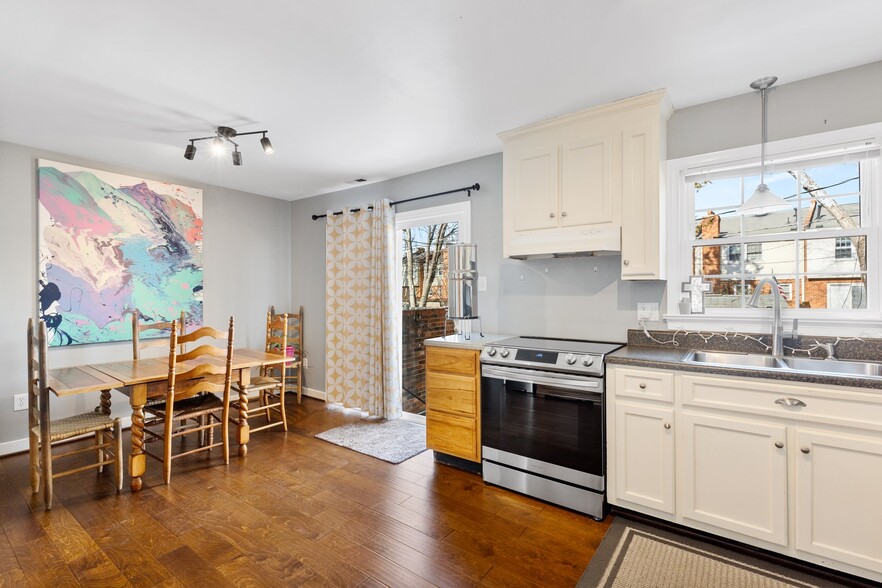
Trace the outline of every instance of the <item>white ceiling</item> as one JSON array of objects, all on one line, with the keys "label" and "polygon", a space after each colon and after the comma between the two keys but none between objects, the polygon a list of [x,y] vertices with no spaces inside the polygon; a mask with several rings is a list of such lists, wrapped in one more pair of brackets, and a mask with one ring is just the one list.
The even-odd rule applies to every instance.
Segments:
[{"label": "white ceiling", "polygon": [[[352,186],[356,177],[376,181],[500,151],[497,132],[605,102],[667,87],[676,109],[747,92],[749,81],[772,74],[784,83],[882,59],[879,31],[882,5],[878,0],[819,1],[813,0],[333,0],[153,0],[149,2],[20,0],[4,2],[0,52],[0,139],[136,169],[291,200]],[[270,157],[261,152],[257,137],[241,137],[244,165],[234,168],[229,157],[211,157],[203,141],[193,162],[182,157],[189,138],[210,135],[218,124],[244,131],[268,129],[276,150]]]}]

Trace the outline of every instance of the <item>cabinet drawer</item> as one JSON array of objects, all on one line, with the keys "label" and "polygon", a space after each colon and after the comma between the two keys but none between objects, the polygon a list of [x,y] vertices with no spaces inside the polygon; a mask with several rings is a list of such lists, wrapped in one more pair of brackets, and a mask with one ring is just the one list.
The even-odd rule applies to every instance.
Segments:
[{"label": "cabinet drawer", "polygon": [[477,413],[477,383],[475,378],[451,374],[432,372],[426,373],[427,406],[429,410],[451,411],[474,417]]},{"label": "cabinet drawer", "polygon": [[[850,427],[864,426],[878,430],[882,428],[882,396],[877,392],[864,392],[857,389],[832,387],[807,384],[789,384],[753,378],[734,378],[687,375],[681,375],[682,405],[762,414],[782,418],[845,425]],[[785,400],[790,398],[790,405],[782,404]]]},{"label": "cabinet drawer", "polygon": [[478,372],[478,363],[479,351],[446,348],[427,346],[426,365],[428,371],[440,371],[471,376],[477,376]]},{"label": "cabinet drawer", "polygon": [[478,446],[478,428],[476,419],[434,412],[430,408],[427,412],[426,421],[426,434],[427,448],[472,461],[480,461],[480,452]]},{"label": "cabinet drawer", "polygon": [[624,368],[616,366],[614,370],[615,397],[622,397],[669,402],[673,402],[673,374],[669,372],[642,369]]}]

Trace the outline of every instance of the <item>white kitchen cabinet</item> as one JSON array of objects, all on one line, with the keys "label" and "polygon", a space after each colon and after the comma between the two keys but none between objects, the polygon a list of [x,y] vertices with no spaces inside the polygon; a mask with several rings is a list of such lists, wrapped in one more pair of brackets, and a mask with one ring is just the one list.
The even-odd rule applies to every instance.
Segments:
[{"label": "white kitchen cabinet", "polygon": [[681,515],[688,519],[695,520],[783,546],[787,545],[788,527],[786,429],[784,425],[740,418],[713,416],[685,411],[679,421],[682,428],[682,460],[678,461],[682,502]]},{"label": "white kitchen cabinet", "polygon": [[639,505],[664,513],[674,514],[674,474],[673,409],[618,401],[615,405],[615,465],[615,476],[614,491],[618,501]]},{"label": "white kitchen cabinet", "polygon": [[[882,500],[878,499],[882,482],[882,395],[879,390],[613,365],[607,367],[607,411],[608,503],[865,578],[882,582]],[[659,435],[659,424],[671,423],[672,436]]]},{"label": "white kitchen cabinet", "polygon": [[499,134],[503,144],[503,250],[506,257],[545,256],[588,252],[618,254],[628,250],[628,263],[622,266],[623,279],[661,279],[663,250],[662,219],[663,179],[660,166],[665,157],[665,125],[672,111],[666,92],[658,91],[553,119]]},{"label": "white kitchen cabinet", "polygon": [[796,464],[795,487],[795,532],[796,550],[874,570],[882,570],[882,506],[879,501],[882,488],[882,440],[877,436],[843,434],[796,428],[796,443],[791,452]]}]

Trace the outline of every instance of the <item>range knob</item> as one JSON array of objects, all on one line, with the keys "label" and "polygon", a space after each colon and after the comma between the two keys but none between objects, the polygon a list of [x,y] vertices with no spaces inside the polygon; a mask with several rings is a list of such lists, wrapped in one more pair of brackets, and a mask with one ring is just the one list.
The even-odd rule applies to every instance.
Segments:
[{"label": "range knob", "polygon": [[575,355],[571,353],[568,353],[565,357],[565,361],[568,365],[572,365],[576,363],[577,359]]},{"label": "range knob", "polygon": [[581,360],[582,365],[586,367],[591,366],[594,362],[595,359],[594,356],[588,355],[584,356],[583,355],[582,362]]},{"label": "range knob", "polygon": [[510,354],[510,353],[509,349],[505,348],[502,348],[500,352],[500,356],[503,358],[507,358]]},{"label": "range knob", "polygon": [[497,353],[497,349],[494,347],[489,347],[487,350],[487,355],[490,357],[492,357],[496,355]]}]

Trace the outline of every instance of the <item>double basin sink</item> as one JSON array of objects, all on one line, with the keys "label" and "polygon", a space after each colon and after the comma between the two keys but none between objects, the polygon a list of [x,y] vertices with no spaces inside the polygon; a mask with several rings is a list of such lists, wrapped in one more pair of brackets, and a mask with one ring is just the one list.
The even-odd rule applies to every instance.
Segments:
[{"label": "double basin sink", "polygon": [[692,351],[682,360],[692,364],[709,365],[756,370],[767,370],[813,374],[832,376],[842,376],[876,378],[882,378],[882,363],[828,359],[823,360],[800,357],[783,357],[779,358],[767,355],[703,351]]}]

